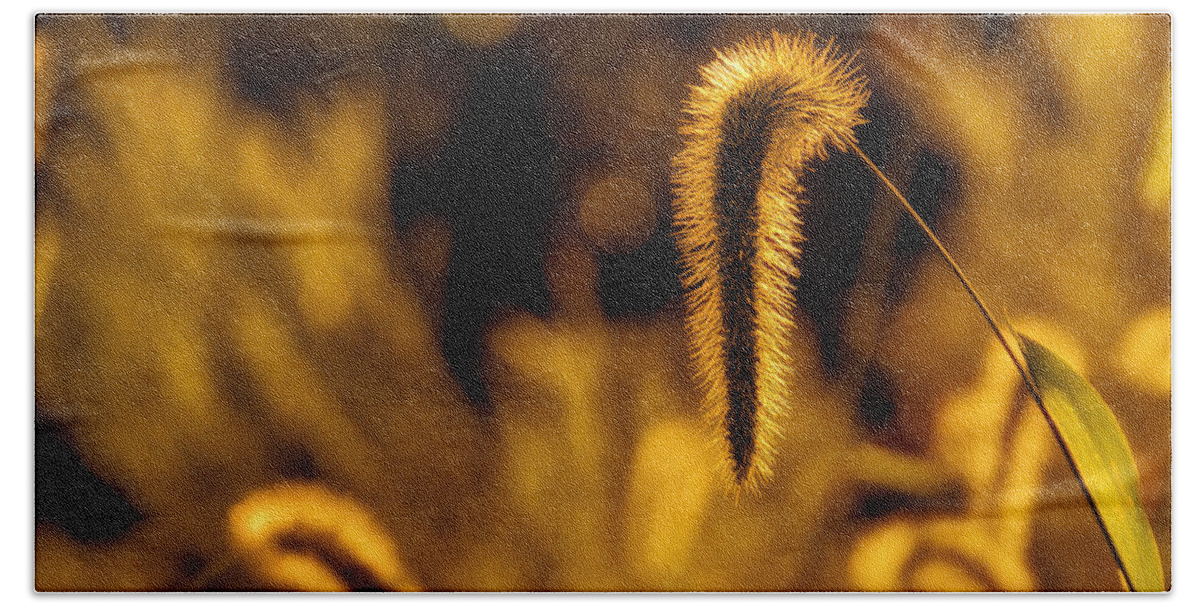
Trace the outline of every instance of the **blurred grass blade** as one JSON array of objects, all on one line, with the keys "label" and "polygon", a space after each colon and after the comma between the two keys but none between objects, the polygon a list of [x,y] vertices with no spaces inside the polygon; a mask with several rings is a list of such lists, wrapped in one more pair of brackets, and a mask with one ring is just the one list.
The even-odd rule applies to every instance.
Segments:
[{"label": "blurred grass blade", "polygon": [[1113,413],[1095,389],[1056,354],[1030,338],[1018,333],[1020,347],[1037,390],[1040,402],[1070,459],[1109,542],[1128,587],[1135,591],[1164,591],[1164,575],[1156,542],[1147,517],[1139,501],[1137,470],[1130,448]]}]

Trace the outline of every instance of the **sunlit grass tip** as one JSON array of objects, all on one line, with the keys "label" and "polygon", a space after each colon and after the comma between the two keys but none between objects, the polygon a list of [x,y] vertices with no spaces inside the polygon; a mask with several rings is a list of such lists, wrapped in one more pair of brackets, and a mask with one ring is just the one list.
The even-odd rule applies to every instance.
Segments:
[{"label": "sunlit grass tip", "polygon": [[796,180],[816,160],[826,160],[829,146],[845,152],[855,142],[854,127],[866,123],[860,113],[867,101],[866,81],[852,64],[853,57],[840,54],[831,41],[822,41],[810,33],[791,37],[774,32],[770,37],[756,36],[718,54],[715,60],[699,69],[704,83],[691,89],[681,130],[685,148],[674,158],[675,232],[681,256],[681,279],[687,291],[688,322],[693,362],[703,392],[706,413],[727,444],[734,484],[749,488],[770,477],[770,464],[788,398],[787,382],[791,369],[787,352],[794,305],[793,280],[798,274],[802,223],[799,208],[804,190]]}]

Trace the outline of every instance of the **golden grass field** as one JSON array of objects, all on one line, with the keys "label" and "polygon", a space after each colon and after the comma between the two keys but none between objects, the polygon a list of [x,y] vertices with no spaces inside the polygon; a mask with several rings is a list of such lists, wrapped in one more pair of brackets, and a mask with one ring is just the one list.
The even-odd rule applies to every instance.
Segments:
[{"label": "golden grass field", "polygon": [[715,54],[755,35],[813,33],[854,57],[871,93],[856,139],[929,221],[984,294],[1017,326],[1069,359],[1113,407],[1138,464],[1141,497],[1171,581],[1171,23],[1168,15],[892,15],[847,16],[179,16],[41,15],[35,34],[35,209],[36,587],[40,590],[1119,590],[1113,558],[1043,419],[955,277],[858,159],[835,149],[801,173],[803,225],[791,323],[771,477],[752,491],[735,491],[725,444],[704,413],[705,393],[694,377],[672,220],[672,159],[680,152],[684,102]]}]

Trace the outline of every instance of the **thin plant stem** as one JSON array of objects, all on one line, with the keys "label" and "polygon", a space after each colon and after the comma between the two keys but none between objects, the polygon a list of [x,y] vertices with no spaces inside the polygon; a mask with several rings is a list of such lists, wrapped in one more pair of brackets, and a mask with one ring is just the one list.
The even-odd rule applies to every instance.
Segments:
[{"label": "thin plant stem", "polygon": [[[889,201],[892,195],[881,190],[873,195],[860,255],[861,270],[858,274],[848,296],[851,305],[847,310],[848,317],[844,324],[846,348],[837,362],[843,370],[842,379],[844,384],[862,398],[868,371],[878,358],[880,328],[891,314],[886,303],[889,279],[893,269],[893,257],[887,250],[895,247],[899,225],[902,220],[902,212]],[[897,157],[908,158],[914,151],[910,140],[904,139],[898,143]],[[909,171],[901,175],[901,183],[912,176]]]},{"label": "thin plant stem", "polygon": [[919,214],[880,169],[875,164],[855,143],[851,142],[850,146],[890,190],[951,268],[986,320],[991,330],[1001,343],[1007,354],[1017,368],[1027,388],[1044,416],[1080,487],[1112,553],[1124,582],[1131,591],[1135,590],[1125,565],[1101,516],[1094,497],[1086,484],[1077,464],[1072,457],[1064,438],[1049,412],[1038,389],[1025,364],[1023,357],[1019,357],[1009,340],[1001,330],[994,316],[948,251]]},{"label": "thin plant stem", "polygon": [[1001,330],[994,316],[948,251],[919,214],[893,184],[864,152],[856,144],[850,143],[854,150],[876,175],[890,190],[926,236],[937,248],[984,317],[992,331],[1000,341],[1007,353],[1019,370],[1024,381],[1030,391],[1036,393],[1035,384],[1009,341]]}]

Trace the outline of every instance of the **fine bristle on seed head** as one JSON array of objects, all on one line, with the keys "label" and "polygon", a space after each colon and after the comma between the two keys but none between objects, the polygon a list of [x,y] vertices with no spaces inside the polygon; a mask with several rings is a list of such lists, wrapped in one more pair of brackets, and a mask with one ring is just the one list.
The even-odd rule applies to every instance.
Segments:
[{"label": "fine bristle on seed head", "polygon": [[839,55],[831,40],[822,44],[813,33],[794,37],[774,33],[769,37],[758,36],[733,46],[699,69],[704,83],[693,88],[684,108],[685,118],[680,129],[686,144],[674,161],[676,241],[681,255],[681,279],[687,291],[688,324],[694,368],[704,395],[706,415],[720,433],[730,458],[733,485],[750,489],[771,476],[770,466],[779,433],[779,420],[786,412],[787,380],[792,370],[787,352],[794,305],[792,290],[802,238],[799,208],[803,191],[796,178],[816,159],[825,160],[830,146],[842,152],[855,141],[854,127],[866,123],[860,114],[869,94],[850,57]]}]

